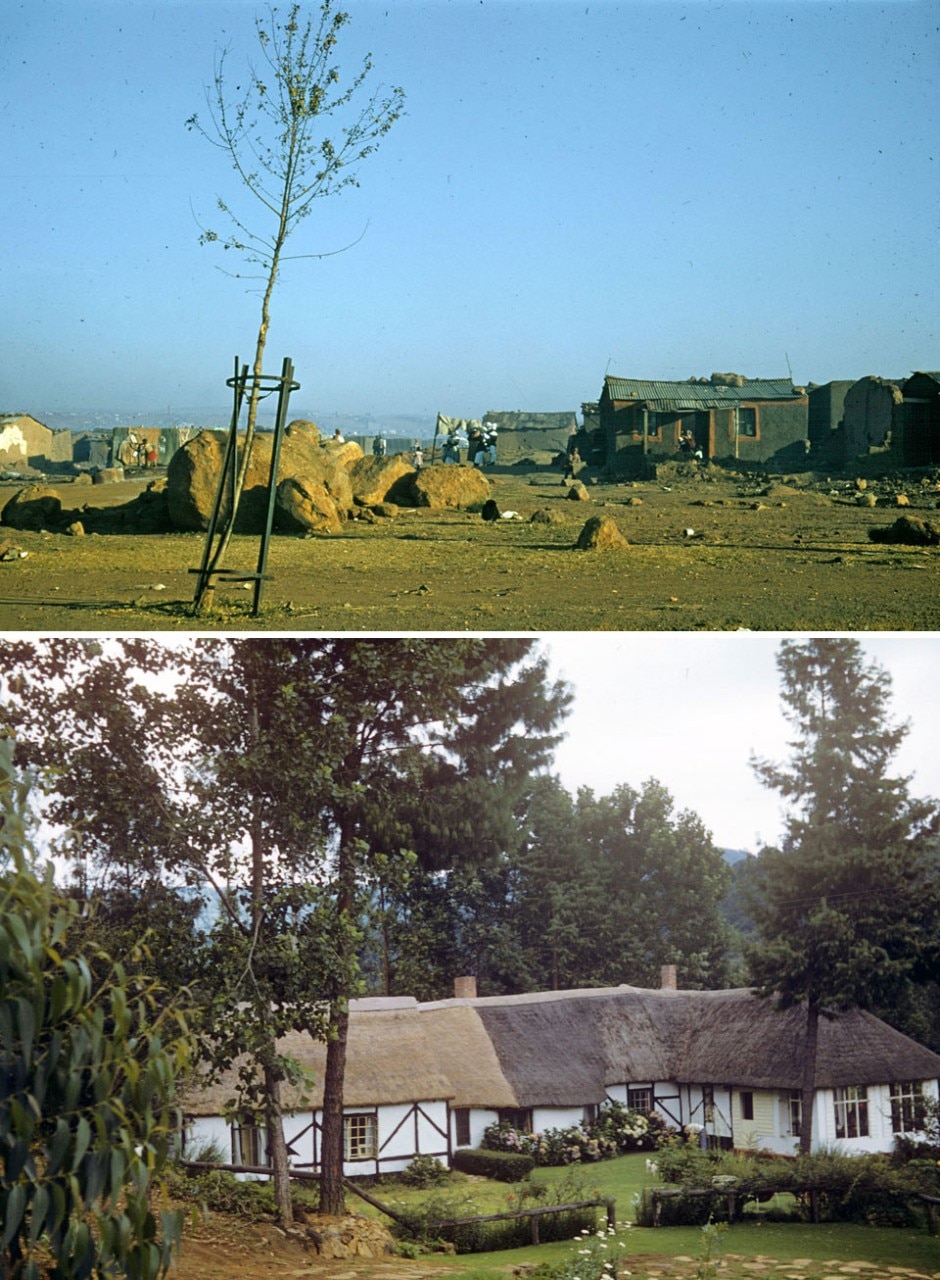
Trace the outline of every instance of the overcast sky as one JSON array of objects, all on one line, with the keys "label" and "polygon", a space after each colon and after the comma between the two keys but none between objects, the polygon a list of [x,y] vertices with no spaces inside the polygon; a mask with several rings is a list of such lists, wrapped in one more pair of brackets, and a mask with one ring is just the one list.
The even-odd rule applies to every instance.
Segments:
[{"label": "overcast sky", "polygon": [[[361,188],[319,203],[290,246],[297,254],[346,253],[289,264],[274,302],[268,367],[291,355],[301,386],[293,405],[328,412],[480,415],[488,409],[571,410],[599,396],[604,374],[673,379],[724,371],[816,382],[937,367],[940,267],[937,236],[940,37],[933,0],[348,0],[352,21],[341,37],[339,64],[350,75],[367,49],[375,55],[374,83],[404,87],[408,111],[361,170]],[[240,189],[224,158],[183,123],[203,106],[217,48],[228,44],[233,71],[255,51],[252,0],[5,0],[0,28],[4,267],[0,289],[0,412],[107,407],[157,409],[223,404],[234,355],[252,355],[259,300],[217,269],[230,258],[198,243],[199,225],[214,225],[216,196],[237,199]]]},{"label": "overcast sky", "polygon": [[[637,788],[650,776],[663,784],[675,798],[677,812],[686,808],[699,814],[720,847],[755,850],[782,837],[781,809],[778,794],[759,785],[749,765],[750,755],[785,762],[792,734],[781,710],[779,673],[775,663],[780,637],[749,633],[571,633],[544,638],[554,671],[572,682],[576,694],[566,740],[556,754],[556,770],[569,791],[588,785],[598,794],[608,794],[621,782]],[[879,663],[892,676],[892,721],[910,721],[910,730],[892,774],[913,774],[910,790],[913,796],[940,798],[940,755],[937,751],[937,724],[940,719],[940,638],[934,635],[909,633],[858,635],[865,657]]]}]

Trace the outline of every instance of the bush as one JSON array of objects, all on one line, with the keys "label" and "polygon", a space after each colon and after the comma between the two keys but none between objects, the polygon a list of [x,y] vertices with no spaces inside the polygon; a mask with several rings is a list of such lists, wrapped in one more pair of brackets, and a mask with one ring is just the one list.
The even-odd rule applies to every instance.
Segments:
[{"label": "bush", "polygon": [[440,1185],[449,1179],[450,1173],[446,1166],[436,1157],[424,1155],[415,1157],[407,1167],[399,1176],[401,1182],[410,1187],[423,1188]]},{"label": "bush", "polygon": [[498,1181],[509,1182],[518,1182],[530,1174],[535,1165],[535,1159],[531,1154],[476,1148],[461,1148],[455,1151],[452,1161],[453,1168],[462,1172],[490,1178]]}]

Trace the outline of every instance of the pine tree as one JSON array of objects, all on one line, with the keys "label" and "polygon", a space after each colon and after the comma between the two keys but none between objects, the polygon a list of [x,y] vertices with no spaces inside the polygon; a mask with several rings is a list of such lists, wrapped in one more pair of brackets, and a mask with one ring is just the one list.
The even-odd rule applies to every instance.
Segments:
[{"label": "pine tree", "polygon": [[805,1003],[807,1016],[802,1089],[801,1152],[811,1151],[818,1019],[854,1007],[885,1006],[910,984],[927,975],[937,961],[938,883],[926,853],[928,833],[937,816],[934,804],[910,798],[907,778],[891,776],[891,763],[908,729],[889,720],[890,675],[876,663],[866,661],[860,644],[851,638],[821,638],[782,643],[777,657],[784,714],[796,732],[789,761],[782,765],[752,758],[757,776],[789,804],[782,847],[761,853],[760,894],[752,904],[760,940],[749,949],[750,972],[759,992],[786,1007]]}]

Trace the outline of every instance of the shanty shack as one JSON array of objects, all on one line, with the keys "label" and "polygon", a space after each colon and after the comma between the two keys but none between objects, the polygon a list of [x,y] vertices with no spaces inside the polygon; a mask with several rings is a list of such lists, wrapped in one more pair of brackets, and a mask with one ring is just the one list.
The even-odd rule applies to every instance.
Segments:
[{"label": "shanty shack", "polygon": [[[466,988],[452,999],[422,1004],[404,997],[351,1002],[345,1097],[344,1143],[346,1176],[401,1170],[417,1155],[432,1155],[448,1163],[456,1147],[478,1145],[487,1124],[504,1119],[531,1133],[589,1122],[609,1098],[644,1112],[656,1111],[676,1130],[695,1125],[709,1144],[793,1155],[800,1141],[805,1012],[799,1007],[783,1010],[745,990],[677,991],[667,978],[662,990],[626,986],[479,998]],[[891,1151],[895,1136],[922,1129],[925,1102],[938,1097],[940,1057],[863,1010],[821,1019],[815,1065],[814,1142],[849,1153]],[[278,1045],[310,1071],[314,1084],[288,1095],[286,1135],[295,1169],[318,1167],[325,1046],[304,1035],[291,1035]],[[186,1103],[189,1140],[218,1139],[235,1164],[265,1164],[264,1129],[249,1117],[234,1123],[223,1116],[233,1085],[226,1081],[194,1093]]]},{"label": "shanty shack", "polygon": [[50,465],[72,463],[72,433],[66,429],[55,431],[28,414],[0,414],[0,467],[16,469],[29,468],[47,469]]},{"label": "shanty shack", "polygon": [[606,376],[597,410],[606,441],[608,469],[615,475],[642,475],[657,461],[683,456],[683,440],[687,440],[689,457],[699,451],[705,460],[733,460],[790,467],[803,464],[808,448],[808,395],[788,379],[750,379],[734,374],[713,374],[710,379],[675,382]]}]

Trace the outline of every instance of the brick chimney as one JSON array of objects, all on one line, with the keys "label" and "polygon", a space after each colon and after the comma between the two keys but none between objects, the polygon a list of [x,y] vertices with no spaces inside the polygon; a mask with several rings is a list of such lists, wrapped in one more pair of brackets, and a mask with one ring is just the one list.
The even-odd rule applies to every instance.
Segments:
[{"label": "brick chimney", "polygon": [[477,987],[475,975],[456,977],[454,980],[454,997],[458,999],[474,999],[477,995]]},{"label": "brick chimney", "polygon": [[675,964],[666,964],[661,966],[661,991],[666,992],[675,992],[678,990],[677,967]]}]

